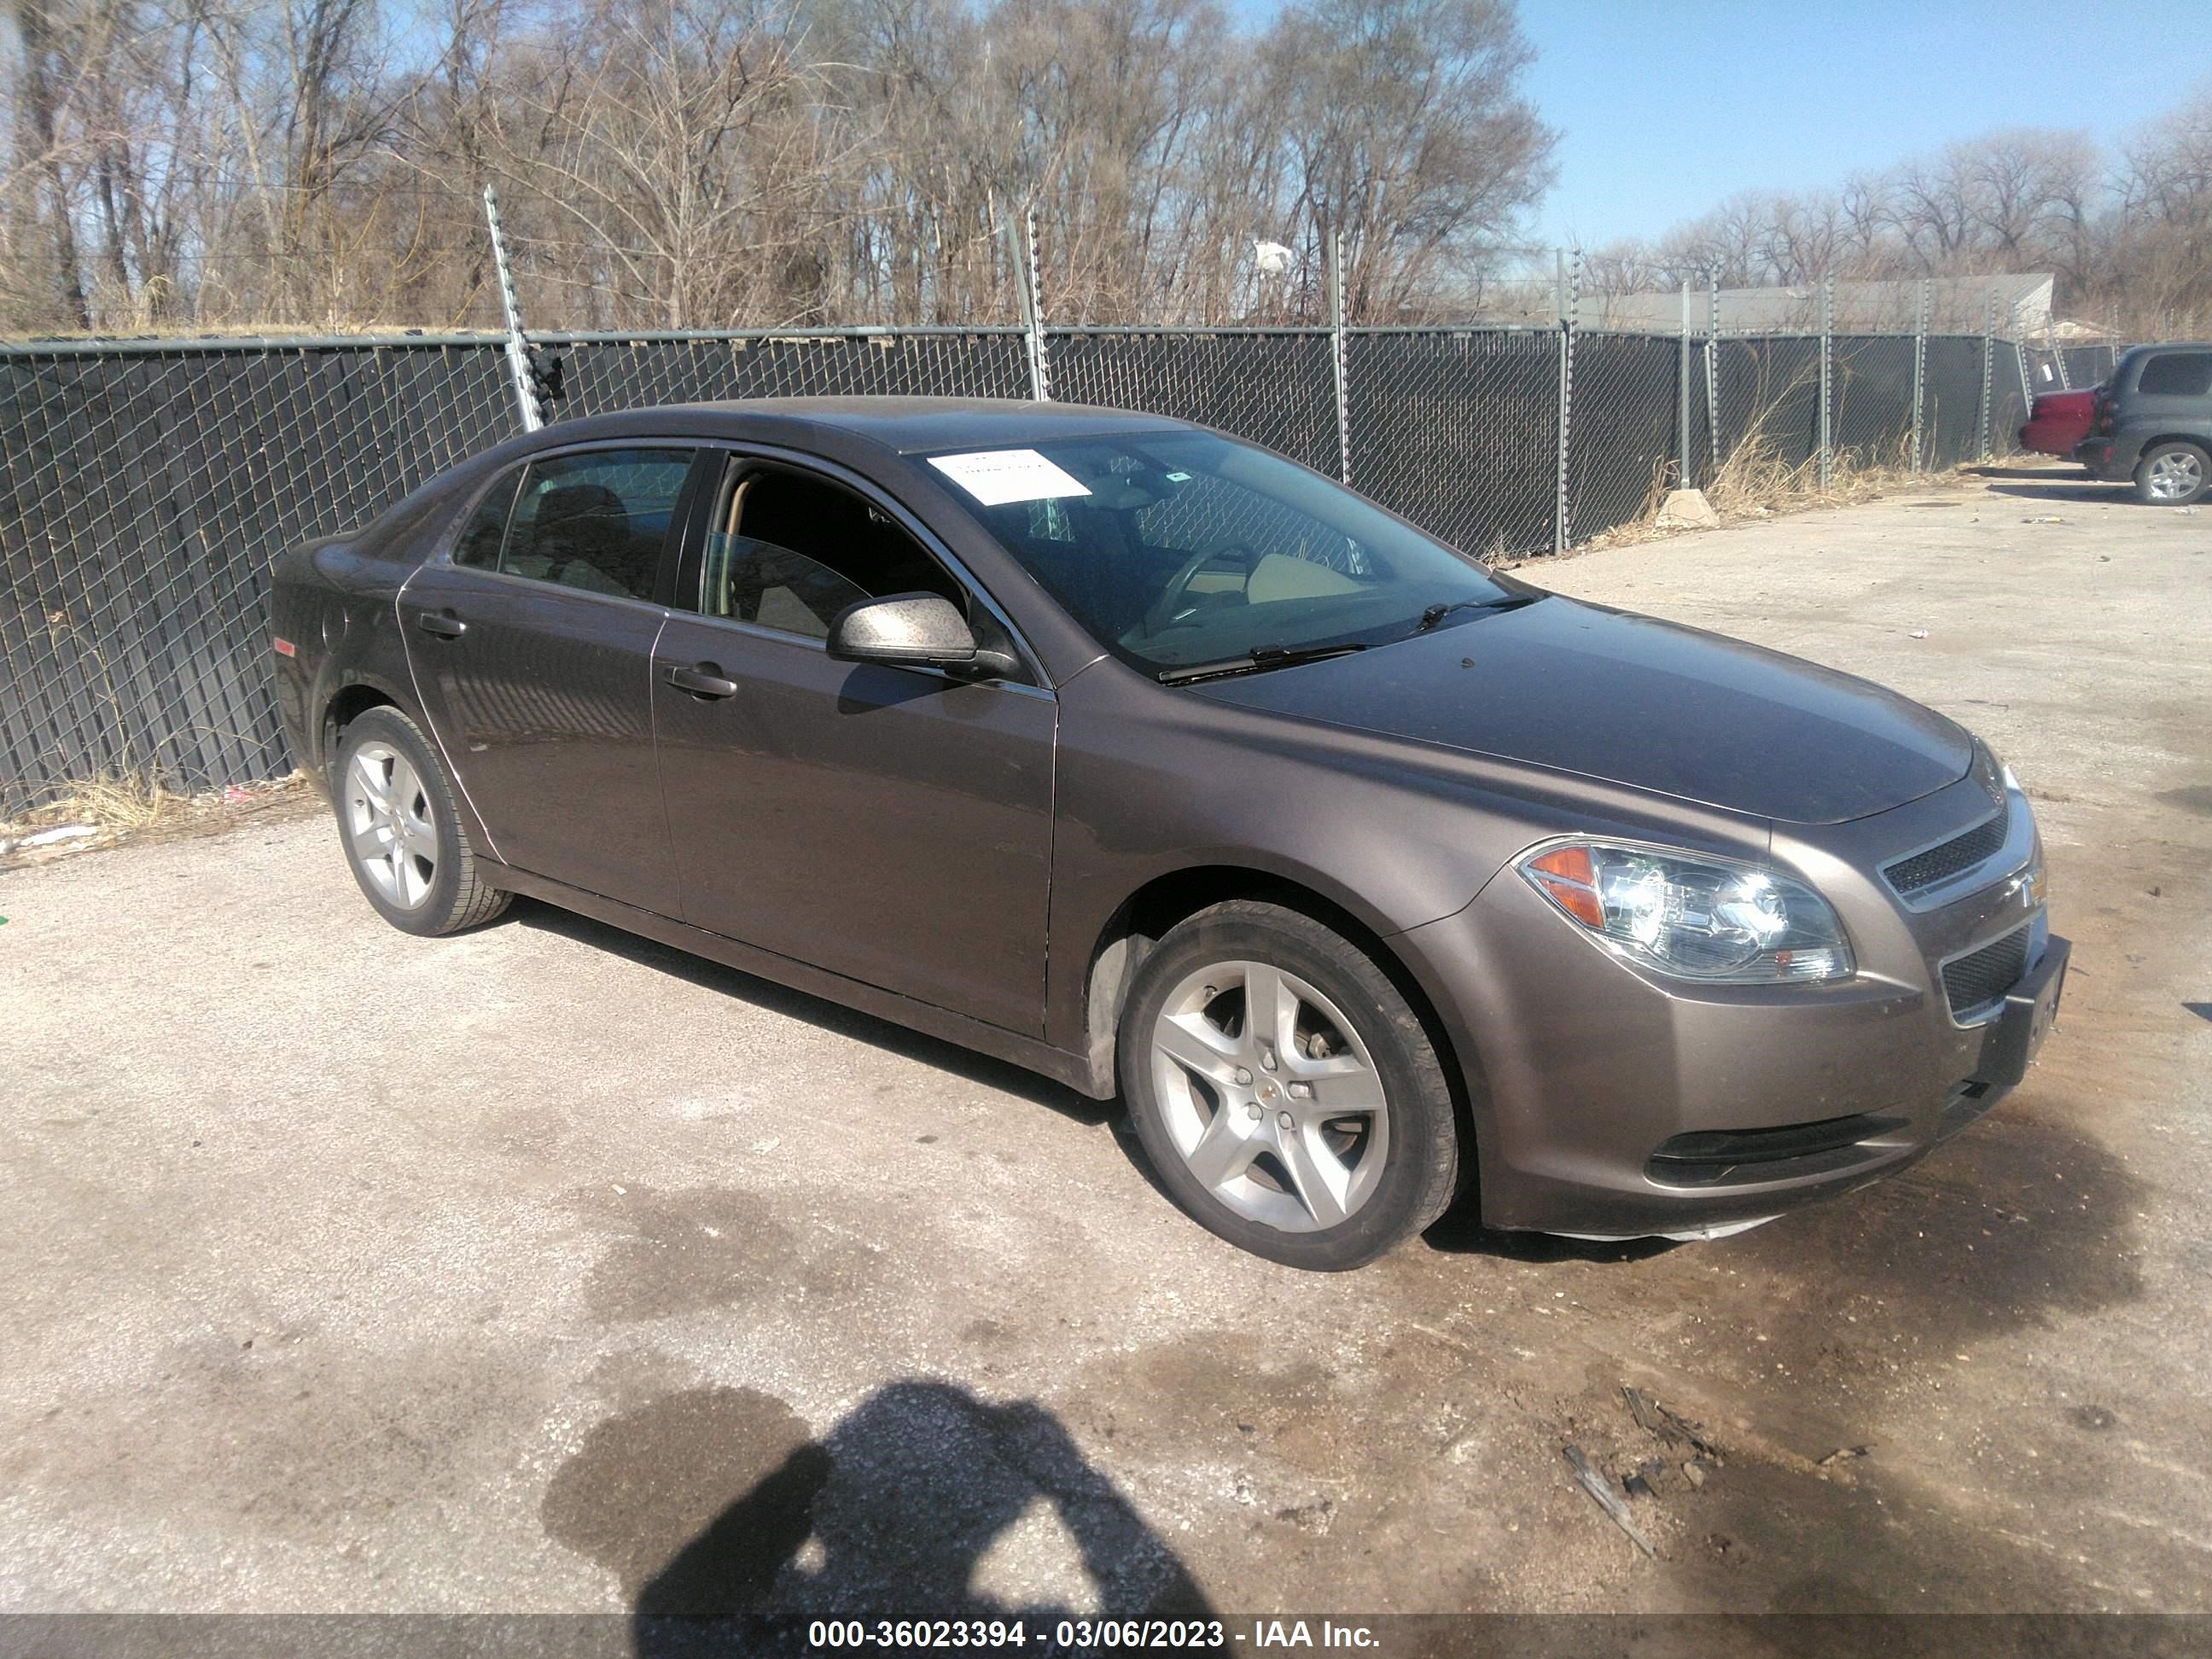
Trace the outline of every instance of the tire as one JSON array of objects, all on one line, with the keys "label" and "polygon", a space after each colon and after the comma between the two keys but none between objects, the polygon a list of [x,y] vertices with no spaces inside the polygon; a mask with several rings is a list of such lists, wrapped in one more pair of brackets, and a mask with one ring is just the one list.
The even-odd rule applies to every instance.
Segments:
[{"label": "tire", "polygon": [[[1161,1183],[1188,1215],[1244,1250],[1302,1269],[1340,1272],[1368,1264],[1436,1221],[1456,1194],[1460,1144],[1450,1089],[1422,1022],[1389,978],[1362,951],[1321,923],[1284,907],[1239,900],[1204,909],[1169,931],[1137,971],[1116,1041],[1120,1082],[1139,1137]],[[1253,1031],[1242,1013],[1249,986],[1275,987],[1273,1030]]]},{"label": "tire", "polygon": [[487,922],[506,909],[511,896],[483,883],[447,774],[419,726],[397,708],[386,704],[366,710],[343,729],[331,793],[346,860],[369,903],[394,927],[420,936],[445,935]]},{"label": "tire", "polygon": [[2199,445],[2180,441],[2155,444],[2141,455],[2134,474],[2134,492],[2137,500],[2148,504],[2169,507],[2188,506],[2198,501],[2212,483],[2212,457]]}]

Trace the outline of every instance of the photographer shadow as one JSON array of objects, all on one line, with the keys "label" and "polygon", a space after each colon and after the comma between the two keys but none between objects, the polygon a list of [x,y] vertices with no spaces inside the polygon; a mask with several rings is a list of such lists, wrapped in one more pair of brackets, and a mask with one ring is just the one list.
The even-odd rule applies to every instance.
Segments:
[{"label": "photographer shadow", "polygon": [[[1212,1619],[1210,1606],[1185,1567],[1106,1475],[1090,1465],[1055,1417],[1032,1401],[993,1405],[951,1383],[910,1381],[884,1386],[817,1440],[781,1402],[740,1389],[690,1389],[599,1426],[548,1491],[544,1520],[554,1538],[597,1557],[623,1575],[632,1601],[633,1645],[641,1658],[801,1647],[813,1620],[1026,1620],[1033,1640],[1062,1619]],[[714,1492],[750,1478],[750,1486],[698,1525]],[[672,1552],[668,1543],[678,1527],[694,1528]]]}]

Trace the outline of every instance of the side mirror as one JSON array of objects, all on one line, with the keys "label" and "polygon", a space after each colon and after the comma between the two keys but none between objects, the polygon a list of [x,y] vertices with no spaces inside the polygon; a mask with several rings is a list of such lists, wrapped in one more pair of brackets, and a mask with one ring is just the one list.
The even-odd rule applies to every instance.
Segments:
[{"label": "side mirror", "polygon": [[980,648],[968,623],[956,606],[938,593],[911,592],[855,602],[833,617],[825,643],[828,656],[838,660],[887,665],[936,667],[955,674],[982,677],[1012,673],[1018,665],[1008,653]]}]

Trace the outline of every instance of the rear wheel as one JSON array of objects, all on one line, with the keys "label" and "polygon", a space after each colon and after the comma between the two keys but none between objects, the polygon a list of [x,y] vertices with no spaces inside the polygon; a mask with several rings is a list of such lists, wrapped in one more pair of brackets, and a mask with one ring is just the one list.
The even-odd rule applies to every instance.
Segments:
[{"label": "rear wheel", "polygon": [[2141,457],[2135,475],[2135,492],[2140,501],[2165,506],[2185,506],[2198,501],[2212,481],[2212,459],[2203,449],[2191,443],[2175,441],[2154,445]]},{"label": "rear wheel", "polygon": [[477,872],[474,852],[456,808],[453,788],[428,739],[415,723],[395,708],[382,706],[363,712],[345,728],[340,744],[333,797],[348,862],[366,897],[385,919],[404,932],[428,936],[453,933],[490,920],[507,908],[510,895],[486,885]]},{"label": "rear wheel", "polygon": [[1118,1042],[1121,1087],[1147,1155],[1168,1191],[1195,1220],[1239,1247],[1287,1265],[1317,1270],[1346,1270],[1375,1260],[1435,1220],[1452,1200],[1459,1152],[1452,1101],[1437,1056],[1418,1017],[1388,976],[1360,949],[1316,921],[1281,907],[1239,901],[1215,906],[1176,926],[1143,963],[1124,1012]]}]

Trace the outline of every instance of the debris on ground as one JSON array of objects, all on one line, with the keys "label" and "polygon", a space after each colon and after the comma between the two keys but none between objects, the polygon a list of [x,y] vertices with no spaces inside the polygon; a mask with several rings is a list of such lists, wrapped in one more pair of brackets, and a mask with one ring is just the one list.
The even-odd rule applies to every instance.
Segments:
[{"label": "debris on ground", "polygon": [[1909,631],[1908,637],[1916,640],[1925,640],[1928,636],[1928,632],[1925,629]]},{"label": "debris on ground", "polygon": [[1623,1481],[1623,1487],[1631,1496],[1656,1498],[1674,1489],[1677,1485],[1673,1466],[1663,1458],[1651,1458],[1642,1462],[1636,1471]]},{"label": "debris on ground", "polygon": [[231,827],[250,813],[295,814],[319,809],[320,803],[303,775],[295,772],[287,778],[229,784],[194,795],[178,794],[157,780],[104,778],[69,787],[58,798],[13,818],[0,817],[0,860],[18,856],[38,862],[113,846],[125,840],[156,840],[215,832]]},{"label": "debris on ground", "polygon": [[1563,1455],[1573,1470],[1578,1482],[1603,1510],[1647,1557],[1656,1557],[1656,1549],[1637,1525],[1624,1499],[1613,1492],[1609,1482],[1591,1464],[1579,1448],[1571,1443],[1563,1449]]},{"label": "debris on ground", "polygon": [[1816,1460],[1816,1467],[1826,1468],[1869,1456],[1873,1448],[1867,1443],[1838,1449]]},{"label": "debris on ground", "polygon": [[95,837],[103,833],[97,826],[84,824],[70,824],[11,836],[0,836],[0,856],[5,856],[20,850],[27,850]]},{"label": "debris on ground", "polygon": [[1712,1465],[1702,1458],[1696,1458],[1681,1464],[1682,1474],[1693,1489],[1702,1489]]},{"label": "debris on ground", "polygon": [[1647,1392],[1625,1384],[1621,1392],[1638,1426],[1668,1447],[1686,1446],[1710,1467],[1717,1467],[1721,1461],[1718,1452],[1704,1437],[1701,1427],[1678,1416]]}]

